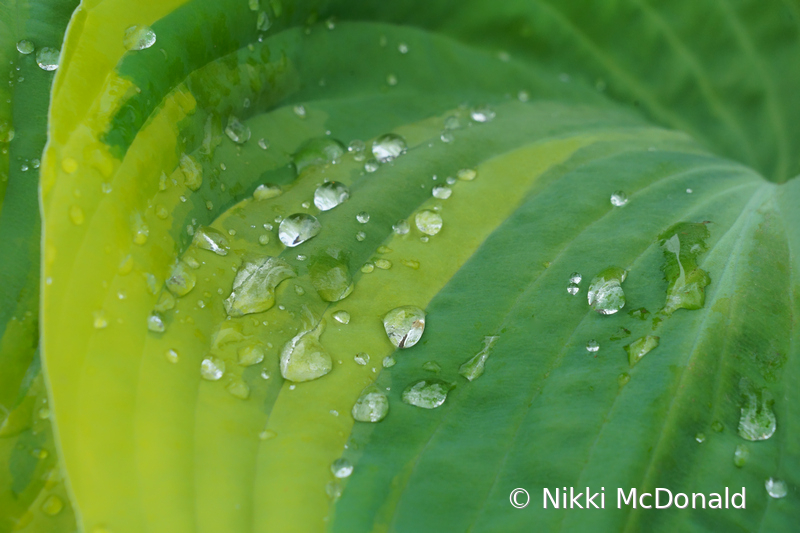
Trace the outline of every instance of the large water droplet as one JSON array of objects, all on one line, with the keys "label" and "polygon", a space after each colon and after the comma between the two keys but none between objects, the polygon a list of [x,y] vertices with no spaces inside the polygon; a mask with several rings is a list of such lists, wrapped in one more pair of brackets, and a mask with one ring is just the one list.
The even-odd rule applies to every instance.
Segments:
[{"label": "large water droplet", "polygon": [[141,50],[149,48],[156,42],[156,34],[148,25],[135,25],[126,29],[124,33],[123,42],[124,47],[128,50],[131,51]]},{"label": "large water droplet", "polygon": [[758,395],[753,392],[744,392],[745,404],[741,409],[741,414],[738,429],[738,433],[742,438],[752,441],[766,440],[770,438],[776,430],[776,418],[771,408],[772,400],[767,390],[761,391],[762,401],[759,409]]},{"label": "large water droplet", "polygon": [[331,465],[331,471],[335,477],[340,479],[349,477],[353,471],[353,467],[352,463],[348,460],[344,458],[339,458],[334,461]]},{"label": "large water droplet", "polygon": [[413,346],[418,342],[422,335],[425,327],[425,312],[418,307],[409,305],[396,308],[387,313],[383,320],[384,327],[387,335],[392,344],[399,348],[408,348]]},{"label": "large water droplet", "polygon": [[316,379],[325,375],[332,370],[332,362],[331,358],[319,341],[319,337],[324,329],[326,323],[322,320],[312,329],[300,332],[285,345],[282,351],[280,361],[281,374],[285,379],[296,382],[302,382]]},{"label": "large water droplet", "polygon": [[624,307],[625,303],[625,296],[621,284],[627,278],[627,271],[618,267],[610,267],[599,273],[591,282],[588,291],[588,302],[592,309],[601,314],[606,315],[614,314]]},{"label": "large water droplet", "polygon": [[636,340],[630,344],[624,346],[625,351],[627,352],[630,366],[632,367],[648,353],[658,346],[660,337],[656,336],[647,335]]},{"label": "large water droplet", "polygon": [[326,253],[315,257],[309,267],[309,273],[312,283],[320,297],[325,301],[334,302],[341,300],[348,296],[353,291],[353,283],[349,269],[346,255],[338,249],[328,249]]},{"label": "large water droplet", "polygon": [[414,383],[408,386],[402,393],[402,402],[422,408],[429,409],[433,409],[439,407],[445,402],[448,393],[451,389],[452,385],[446,382],[435,379],[426,379]]},{"label": "large water droplet", "polygon": [[616,207],[620,207],[625,205],[628,201],[627,194],[623,191],[615,191],[610,198],[611,204]]},{"label": "large water droplet", "polygon": [[60,56],[60,50],[49,47],[44,47],[39,50],[36,55],[36,60],[38,65],[42,70],[49,71],[55,71],[58,67]]},{"label": "large water droplet", "polygon": [[24,39],[17,42],[16,47],[18,51],[22,54],[26,55],[31,53],[34,51],[35,47],[34,43],[29,40]]},{"label": "large water droplet", "polygon": [[388,133],[377,138],[372,145],[372,152],[376,160],[382,163],[388,162],[405,153],[407,146],[404,138],[398,134]]},{"label": "large water droplet", "polygon": [[179,261],[172,270],[170,277],[166,281],[166,286],[171,292],[177,296],[184,296],[190,292],[195,287],[196,281],[196,275],[184,261]]},{"label": "large water droplet", "polygon": [[333,181],[323,183],[314,191],[314,203],[316,207],[322,211],[327,211],[336,207],[349,199],[349,191],[348,187],[341,183]]},{"label": "large water droplet", "polygon": [[275,289],[280,283],[289,278],[295,277],[296,273],[286,261],[280,258],[265,256],[267,257],[251,258],[245,259],[236,274],[231,293],[224,303],[227,314],[234,317],[266,311],[275,304]]},{"label": "large water droplet", "polygon": [[239,119],[232,115],[228,118],[228,122],[224,131],[229,138],[235,143],[239,144],[243,144],[251,138],[251,131],[248,126],[239,121]]},{"label": "large water droplet", "polygon": [[442,217],[436,212],[429,210],[423,210],[416,214],[415,219],[415,224],[419,230],[427,235],[436,235],[441,229],[443,224]]},{"label": "large water droplet", "polygon": [[297,246],[318,235],[321,230],[321,225],[315,216],[303,213],[296,213],[285,218],[280,224],[278,234],[281,241],[285,246],[292,247]]},{"label": "large water droplet", "polygon": [[483,341],[484,343],[482,350],[461,365],[459,369],[459,373],[471,382],[481,376],[484,372],[485,364],[495,344],[499,338],[499,336],[486,336]]},{"label": "large water droplet", "polygon": [[224,360],[212,356],[204,358],[201,364],[201,377],[210,381],[215,381],[221,379],[225,372],[226,364]]},{"label": "large water droplet", "polygon": [[308,140],[293,155],[293,162],[298,174],[308,167],[318,165],[322,165],[336,162],[346,153],[346,149],[342,143],[329,137],[321,137]]},{"label": "large water droplet", "polygon": [[381,391],[374,385],[368,385],[362,392],[352,409],[352,416],[356,421],[365,422],[378,422],[383,419],[387,415],[389,408],[389,401],[385,393]]},{"label": "large water droplet", "polygon": [[228,242],[226,236],[219,230],[207,226],[203,226],[194,231],[193,244],[199,248],[213,252],[218,255],[223,256],[227,255],[228,251]]},{"label": "large water droplet", "polygon": [[773,478],[770,478],[765,481],[765,487],[768,493],[772,498],[779,499],[783,498],[788,494],[787,486],[785,482],[781,480]]}]

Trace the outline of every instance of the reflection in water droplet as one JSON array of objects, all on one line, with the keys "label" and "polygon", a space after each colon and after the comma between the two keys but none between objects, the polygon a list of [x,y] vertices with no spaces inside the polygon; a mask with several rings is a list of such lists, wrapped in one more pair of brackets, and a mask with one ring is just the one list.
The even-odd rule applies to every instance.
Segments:
[{"label": "reflection in water droplet", "polygon": [[193,244],[202,249],[211,251],[218,255],[223,256],[227,255],[228,251],[228,241],[224,234],[218,230],[207,226],[202,226],[196,229],[193,238]]},{"label": "reflection in water droplet", "polygon": [[625,205],[628,201],[627,194],[623,191],[615,191],[610,198],[611,204],[616,207],[620,207]]},{"label": "reflection in water droplet", "polygon": [[349,191],[348,187],[341,183],[333,181],[323,183],[314,191],[314,203],[316,207],[322,211],[327,211],[336,207],[349,199]]},{"label": "reflection in water droplet", "polygon": [[38,65],[42,70],[49,71],[57,70],[60,57],[60,50],[49,47],[44,47],[39,50],[36,55],[36,60]]},{"label": "reflection in water droplet", "polygon": [[340,310],[333,313],[333,319],[342,324],[349,324],[350,318],[350,314],[346,311]]},{"label": "reflection in water droplet", "polygon": [[389,339],[393,345],[399,348],[408,348],[413,346],[418,342],[422,335],[425,327],[425,312],[418,307],[409,305],[396,308],[388,312],[383,319],[384,328]]},{"label": "reflection in water droplet", "polygon": [[625,296],[620,284],[627,278],[627,271],[617,267],[611,267],[604,270],[592,279],[588,291],[588,302],[592,309],[601,314],[608,315],[616,313],[625,306]]},{"label": "reflection in water droplet", "polygon": [[201,377],[210,381],[215,381],[221,379],[225,372],[226,366],[225,361],[213,356],[207,356],[201,363]]},{"label": "reflection in water droplet", "polygon": [[398,220],[392,227],[394,233],[400,235],[404,235],[410,232],[410,224],[405,220]]},{"label": "reflection in water droplet", "polygon": [[225,308],[229,316],[236,317],[265,311],[271,308],[275,302],[274,296],[276,287],[285,280],[297,276],[290,264],[280,258],[265,256],[265,257],[245,259],[236,274],[230,295],[224,302]]},{"label": "reflection in water droplet", "polygon": [[163,333],[166,329],[163,317],[159,312],[153,311],[148,317],[147,322],[148,330],[158,333]]},{"label": "reflection in water droplet", "polygon": [[383,270],[387,270],[391,268],[392,264],[390,260],[384,259],[377,259],[374,263],[375,267]]},{"label": "reflection in water droplet", "polygon": [[417,228],[422,232],[428,235],[436,235],[441,229],[443,224],[442,217],[436,212],[429,210],[423,210],[416,214],[415,221]]},{"label": "reflection in water droplet", "polygon": [[770,478],[765,481],[765,487],[768,493],[772,498],[779,499],[783,498],[788,494],[787,486],[785,482],[781,480],[773,478]]},{"label": "reflection in water droplet", "polygon": [[452,188],[445,186],[435,186],[432,190],[432,196],[438,199],[447,199],[451,196],[452,192]]},{"label": "reflection in water droplet", "polygon": [[184,296],[190,292],[195,287],[196,281],[196,276],[184,261],[180,261],[173,269],[170,276],[166,281],[166,286],[171,292],[177,296]]},{"label": "reflection in water droplet", "polygon": [[449,383],[435,379],[428,379],[416,382],[408,386],[402,393],[402,401],[407,404],[426,409],[433,409],[439,407],[445,402],[448,393],[452,387]]},{"label": "reflection in water droplet", "polygon": [[370,356],[366,353],[364,352],[360,352],[354,356],[354,361],[359,365],[364,366],[368,364],[370,360]]},{"label": "reflection in water droplet", "polygon": [[33,42],[29,40],[24,39],[17,42],[16,47],[18,51],[22,54],[26,55],[32,53],[34,50],[35,46]]},{"label": "reflection in water droplet", "polygon": [[573,283],[569,283],[567,287],[567,292],[571,295],[575,295],[579,293],[580,288],[577,284]]},{"label": "reflection in water droplet", "polygon": [[489,122],[495,118],[496,114],[491,108],[485,105],[474,107],[470,112],[470,117],[473,121],[481,123]]},{"label": "reflection in water droplet", "polygon": [[738,433],[742,438],[752,441],[767,440],[776,432],[776,418],[771,408],[772,399],[769,393],[766,389],[761,392],[762,400],[760,409],[757,394],[750,392],[744,392],[745,404],[741,409],[741,414],[738,429]]},{"label": "reflection in water droplet", "polygon": [[134,51],[146,49],[152,46],[156,41],[156,34],[148,25],[135,25],[126,29],[124,33],[123,42],[124,47],[130,51]]},{"label": "reflection in water droplet", "polygon": [[305,142],[292,156],[293,162],[297,173],[299,174],[305,169],[312,166],[323,165],[337,162],[346,152],[346,149],[340,141],[326,136],[311,139]]},{"label": "reflection in water droplet", "polygon": [[749,451],[748,447],[744,444],[738,444],[735,449],[734,453],[734,457],[733,461],[735,466],[740,468],[745,465],[749,457]]},{"label": "reflection in water droplet", "polygon": [[599,344],[596,340],[592,339],[587,342],[586,346],[586,350],[590,353],[594,353],[598,352],[599,348]]},{"label": "reflection in water droplet", "polygon": [[632,368],[637,363],[648,353],[658,346],[660,338],[656,336],[647,335],[638,339],[623,347],[628,354],[629,364]]},{"label": "reflection in water droplet", "polygon": [[386,163],[405,153],[407,146],[405,140],[402,136],[392,133],[388,133],[377,138],[373,143],[372,148],[372,152],[376,160],[381,163]]},{"label": "reflection in water droplet", "polygon": [[251,136],[251,131],[249,127],[241,122],[236,116],[231,115],[228,119],[228,123],[224,130],[227,136],[235,143],[242,144],[249,140]]},{"label": "reflection in water droplet", "polygon": [[353,407],[351,412],[354,419],[361,422],[378,422],[387,416],[389,408],[389,402],[387,396],[374,385],[368,385],[362,392]]},{"label": "reflection in water droplet", "polygon": [[356,218],[359,223],[364,224],[368,223],[370,219],[370,216],[368,212],[364,211],[357,213]]},{"label": "reflection in water droplet", "polygon": [[313,329],[302,331],[286,343],[281,353],[280,362],[281,374],[287,380],[295,382],[302,382],[316,379],[325,375],[332,370],[332,361],[330,356],[318,340],[325,327],[325,321],[321,320]]},{"label": "reflection in water droplet", "polygon": [[481,376],[484,372],[485,364],[495,344],[499,338],[499,336],[485,336],[483,340],[484,346],[479,352],[460,366],[459,373],[471,382]]},{"label": "reflection in water droplet", "polygon": [[352,463],[348,460],[344,458],[339,458],[334,461],[331,465],[331,471],[335,477],[340,479],[349,477],[353,471],[353,467]]},{"label": "reflection in water droplet", "polygon": [[301,213],[296,213],[285,218],[280,224],[278,234],[281,241],[285,246],[292,247],[297,246],[318,235],[321,230],[321,225],[316,217],[309,214]]}]

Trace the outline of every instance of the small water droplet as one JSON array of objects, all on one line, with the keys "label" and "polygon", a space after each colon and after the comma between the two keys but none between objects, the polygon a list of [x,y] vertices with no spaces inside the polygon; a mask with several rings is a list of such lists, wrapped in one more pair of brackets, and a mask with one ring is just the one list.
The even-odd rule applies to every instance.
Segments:
[{"label": "small water droplet", "polygon": [[617,378],[618,384],[621,387],[627,384],[630,380],[630,375],[626,372],[624,372],[619,374]]},{"label": "small water droplet", "polygon": [[36,55],[36,60],[38,65],[42,70],[49,71],[55,71],[58,67],[60,56],[60,50],[49,47],[44,47],[39,50]]},{"label": "small water droplet", "polygon": [[435,186],[432,190],[432,196],[438,199],[447,199],[451,196],[452,192],[452,188],[445,186]]},{"label": "small water droplet", "polygon": [[394,233],[400,235],[404,235],[410,232],[410,224],[405,220],[398,220],[392,227]]},{"label": "small water droplet", "polygon": [[236,116],[231,115],[228,119],[227,125],[224,130],[227,136],[236,144],[243,144],[251,138],[251,131],[249,127],[241,122]]},{"label": "small water droplet", "polygon": [[366,262],[360,269],[362,273],[370,273],[374,271],[374,264],[370,262]]},{"label": "small water droplet", "polygon": [[435,235],[440,232],[443,224],[441,215],[431,210],[423,210],[416,214],[415,219],[415,223],[418,229],[423,233],[427,235]]},{"label": "small water droplet", "polygon": [[402,54],[404,54],[408,53],[409,49],[408,45],[406,43],[402,42],[398,44],[398,51]]},{"label": "small water droplet", "polygon": [[785,482],[781,480],[773,478],[770,478],[765,481],[765,487],[768,493],[772,498],[779,499],[783,498],[788,494],[787,486]]},{"label": "small water droplet", "polygon": [[78,205],[74,205],[70,207],[69,215],[70,219],[74,224],[79,226],[83,224],[85,220],[85,216],[83,211]]},{"label": "small water droplet", "polygon": [[353,417],[356,421],[373,423],[378,422],[387,416],[389,408],[389,402],[387,396],[374,385],[368,385],[361,393],[353,407],[351,413]]},{"label": "small water droplet", "polygon": [[336,207],[349,199],[349,191],[348,187],[341,183],[334,181],[330,181],[324,183],[317,188],[314,193],[314,203],[316,207],[322,211],[327,211]]},{"label": "small water droplet", "polygon": [[177,351],[173,349],[169,349],[165,351],[165,357],[169,362],[174,364],[178,362],[179,360],[179,355]]},{"label": "small water droplet", "polygon": [[228,243],[227,239],[223,233],[217,229],[206,226],[202,226],[195,231],[192,243],[199,248],[213,252],[218,255],[223,256],[227,255],[228,251]]},{"label": "small water droplet", "polygon": [[484,344],[483,349],[460,366],[459,373],[471,382],[481,376],[484,372],[486,362],[495,344],[500,336],[485,336],[483,340]]},{"label": "small water droplet", "polygon": [[734,457],[733,461],[735,466],[739,468],[744,467],[749,457],[749,451],[748,447],[744,444],[738,444],[735,449],[734,453]]},{"label": "small water droplet", "polygon": [[342,491],[341,486],[337,483],[333,482],[329,482],[326,486],[326,493],[330,499],[334,501],[341,497]]},{"label": "small water droplet", "polygon": [[455,138],[453,133],[449,131],[443,131],[440,136],[440,140],[445,143],[450,143],[454,142]]},{"label": "small water droplet", "polygon": [[269,147],[269,142],[265,139],[264,138],[260,138],[257,143],[259,147],[263,150],[267,150]]},{"label": "small water droplet", "polygon": [[223,303],[229,316],[236,317],[254,313],[259,313],[270,309],[275,303],[275,289],[282,281],[297,276],[290,264],[280,258],[266,256],[258,258],[254,257],[244,261],[237,271],[229,297]]},{"label": "small water droplet", "polygon": [[34,51],[35,47],[34,43],[29,40],[24,39],[17,42],[16,47],[18,51],[22,54],[26,55],[31,53]]},{"label": "small water droplet", "polygon": [[705,434],[701,432],[702,433],[698,433],[695,435],[695,439],[698,443],[702,443],[705,442],[706,438]]},{"label": "small water droplet", "polygon": [[194,157],[183,153],[179,162],[179,167],[183,176],[185,186],[191,190],[196,191],[201,187],[203,180],[203,168],[200,162]]},{"label": "small water droplet", "polygon": [[642,337],[623,347],[628,354],[629,364],[632,367],[642,359],[647,354],[658,346],[660,338],[656,336],[647,335],[647,336]]},{"label": "small water droplet", "polygon": [[93,312],[93,325],[95,329],[105,329],[108,325],[108,321],[105,313],[102,309],[97,311]]},{"label": "small water droplet", "polygon": [[422,369],[424,370],[436,373],[438,373],[441,371],[441,367],[437,362],[433,361],[428,361],[424,363],[423,362]]},{"label": "small water droplet", "polygon": [[571,295],[575,295],[579,293],[580,288],[577,284],[573,283],[569,283],[567,287],[567,292]]},{"label": "small water droplet", "polygon": [[581,274],[577,272],[573,272],[569,277],[569,281],[570,283],[579,284],[582,280],[582,276]]},{"label": "small water droplet", "polygon": [[370,216],[368,212],[362,211],[363,212],[359,212],[356,216],[356,220],[360,223],[365,224],[369,222],[370,218]]},{"label": "small water droplet", "polygon": [[687,188],[686,191],[687,194],[692,194],[693,192],[694,191],[690,188]]},{"label": "small water droplet", "polygon": [[590,283],[587,296],[589,305],[597,312],[604,315],[608,315],[616,313],[625,306],[625,296],[621,284],[627,278],[627,271],[618,267],[610,267],[600,272]]},{"label": "small water droplet", "polygon": [[333,319],[342,324],[349,324],[350,318],[350,314],[346,311],[340,310],[333,313]]},{"label": "small water droplet", "polygon": [[124,33],[123,42],[124,47],[130,51],[135,51],[150,48],[156,41],[156,34],[148,25],[135,25],[126,29]]},{"label": "small water droplet", "polygon": [[272,439],[276,437],[277,436],[277,432],[276,431],[267,429],[259,433],[259,439],[264,441]]},{"label": "small water droplet", "polygon": [[341,479],[349,477],[353,471],[353,467],[352,463],[348,460],[344,458],[339,458],[334,461],[331,465],[331,471],[335,477]]},{"label": "small water droplet", "polygon": [[56,495],[49,495],[44,501],[41,506],[42,512],[50,516],[54,516],[59,514],[63,510],[64,504],[60,497]]},{"label": "small water droplet", "polygon": [[395,74],[388,74],[386,79],[387,85],[392,86],[393,86],[397,85],[398,81],[398,80]]},{"label": "small water droplet", "polygon": [[365,232],[364,231],[360,231],[356,233],[355,237],[357,241],[362,242],[366,239],[367,236]]},{"label": "small water droplet", "polygon": [[528,102],[530,97],[529,93],[524,90],[522,90],[518,92],[517,97],[520,102]]},{"label": "small water droplet", "polygon": [[226,369],[226,363],[221,359],[211,356],[207,356],[201,363],[201,378],[211,381],[216,381],[222,378]]},{"label": "small water droplet", "polygon": [[263,234],[258,237],[258,240],[259,244],[263,245],[267,245],[270,241],[270,236],[267,234]]},{"label": "small water droplet", "polygon": [[368,173],[372,173],[376,172],[379,168],[380,164],[376,159],[372,158],[370,158],[365,162],[364,167],[365,171]]},{"label": "small water droplet", "polygon": [[596,340],[592,339],[587,342],[586,347],[587,352],[592,353],[594,353],[598,352],[599,348],[599,344]]},{"label": "small water droplet", "polygon": [[164,320],[162,315],[158,311],[153,311],[148,317],[147,322],[148,330],[154,332],[159,333],[163,333],[166,328]]},{"label": "small water droplet", "polygon": [[381,163],[387,163],[406,152],[407,146],[404,138],[398,134],[388,133],[377,138],[372,145],[372,152],[376,160]]},{"label": "small water droplet", "polygon": [[233,396],[239,399],[245,400],[249,398],[250,392],[250,388],[242,379],[238,378],[233,378],[226,386],[226,390]]},{"label": "small water droplet", "polygon": [[403,402],[418,407],[428,409],[433,409],[439,407],[445,402],[448,393],[451,389],[452,385],[446,382],[435,379],[427,379],[418,381],[408,386],[403,392],[401,396]]},{"label": "small water droplet", "polygon": [[722,432],[724,430],[724,426],[721,422],[717,420],[712,423],[711,426],[714,431],[718,433]]},{"label": "small water droplet", "polygon": [[335,163],[339,161],[346,152],[344,145],[339,141],[330,137],[324,136],[310,139],[303,144],[292,156],[293,163],[298,174],[309,167]]},{"label": "small water droplet", "polygon": [[751,441],[767,440],[776,432],[776,418],[771,407],[772,400],[770,395],[766,389],[761,392],[762,401],[759,408],[758,394],[751,392],[744,392],[745,404],[741,409],[741,414],[738,429],[738,434],[745,439]]},{"label": "small water droplet", "polygon": [[294,107],[293,105],[293,110],[294,114],[300,118],[305,118],[307,114],[307,112],[304,106],[302,105],[295,105]]},{"label": "small water droplet", "polygon": [[628,201],[627,194],[623,191],[616,191],[610,196],[610,201],[613,206],[618,207],[624,206]]},{"label": "small water droplet", "polygon": [[391,268],[392,264],[390,260],[384,259],[378,259],[374,261],[375,267],[383,270],[387,270]]},{"label": "small water droplet", "polygon": [[418,307],[409,305],[396,308],[388,312],[383,319],[384,328],[389,339],[393,345],[399,348],[408,348],[414,346],[419,340],[424,332],[425,324],[425,312]]},{"label": "small water droplet", "polygon": [[294,247],[305,242],[319,234],[321,230],[321,225],[315,216],[303,213],[298,213],[289,216],[280,223],[278,234],[281,241],[285,246]]},{"label": "small water droplet", "polygon": [[266,184],[261,184],[254,190],[253,194],[253,198],[258,201],[271,199],[281,195],[282,191],[280,187],[276,185]]},{"label": "small water droplet", "polygon": [[382,362],[382,366],[385,368],[389,368],[393,367],[396,363],[396,361],[393,356],[388,356],[384,358]]},{"label": "small water droplet", "polygon": [[360,352],[354,356],[354,361],[358,364],[362,366],[364,366],[368,364],[370,360],[370,356],[366,353],[364,352]]},{"label": "small water droplet", "polygon": [[470,117],[474,122],[483,123],[491,121],[495,118],[496,114],[491,108],[485,105],[481,105],[473,108],[470,112]]}]

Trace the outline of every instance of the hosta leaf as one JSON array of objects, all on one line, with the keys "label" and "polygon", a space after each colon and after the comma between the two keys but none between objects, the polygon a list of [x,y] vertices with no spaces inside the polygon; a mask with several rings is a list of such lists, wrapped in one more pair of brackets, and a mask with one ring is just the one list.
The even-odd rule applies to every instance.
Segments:
[{"label": "hosta leaf", "polygon": [[[536,527],[548,530],[788,530],[800,517],[794,495],[771,499],[764,482],[774,477],[793,489],[798,485],[795,298],[798,199],[797,162],[787,143],[797,123],[790,93],[795,74],[779,67],[797,49],[796,26],[760,13],[754,1],[735,6],[683,2],[657,7],[630,1],[595,7],[579,2],[466,2],[455,12],[448,2],[405,3],[192,1],[127,3],[107,0],[76,12],[55,84],[41,190],[44,220],[43,352],[62,459],[84,531],[510,531]],[[746,487],[746,511],[608,509],[601,513],[541,509],[536,503],[545,487],[606,488],[610,508],[617,488],[707,493]],[[586,300],[590,281],[613,271],[614,304],[595,312]],[[157,38],[149,49],[125,50],[124,31],[136,25],[149,25]],[[518,511],[507,500],[517,486],[529,489],[534,504]],[[711,17],[722,29],[718,42],[701,36],[696,25]],[[258,265],[279,265],[282,275],[260,276]],[[576,295],[566,291],[575,271],[583,275]],[[231,314],[243,294],[257,303]],[[763,60],[759,46],[775,53]]]}]

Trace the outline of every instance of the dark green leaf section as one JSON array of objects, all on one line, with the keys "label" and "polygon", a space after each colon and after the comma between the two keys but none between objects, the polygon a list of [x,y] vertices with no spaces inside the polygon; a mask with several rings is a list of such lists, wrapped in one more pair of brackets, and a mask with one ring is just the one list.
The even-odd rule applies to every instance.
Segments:
[{"label": "dark green leaf section", "polygon": [[[776,209],[776,200],[790,194],[785,187],[770,186],[753,173],[720,160],[671,152],[623,151],[594,146],[550,174],[546,187],[536,192],[492,235],[427,308],[428,325],[422,343],[397,355],[398,365],[380,375],[379,383],[390,388],[391,414],[378,425],[356,425],[347,454],[357,466],[334,510],[333,530],[437,530],[512,531],[535,527],[550,531],[628,531],[757,530],[762,522],[787,532],[800,516],[792,501],[772,501],[764,490],[764,479],[774,476],[796,484],[797,405],[780,376],[797,372],[797,357],[791,358],[792,317],[796,312],[788,269],[787,230]],[[679,221],[710,221],[709,251],[699,263],[715,280],[703,309],[678,312],[662,321],[642,321],[623,312],[607,317],[591,312],[585,299],[586,280],[608,264],[622,264],[631,270],[624,286],[630,308],[660,309],[666,293],[659,236]],[[722,514],[709,510],[616,510],[616,488],[646,490],[662,487],[678,492],[718,492],[727,487],[748,490],[748,511]],[[750,443],[751,461],[741,470],[733,465],[734,448],[743,441],[736,433],[741,402],[739,383],[743,377],[773,389],[779,430],[769,441]],[[421,364],[433,360],[442,365],[441,377],[458,383],[441,409],[426,411],[401,403],[400,391],[426,374]],[[541,510],[543,488],[606,488],[605,512]],[[656,332],[661,345],[631,369],[621,339],[611,340],[622,326],[635,338]],[[500,333],[483,377],[471,383],[457,375],[459,364],[481,350],[484,335]],[[524,510],[513,510],[508,500],[511,489],[524,486],[532,495],[532,504]],[[572,271],[585,275],[581,293],[573,297],[565,289]],[[631,199],[624,208],[613,208],[607,198],[616,189],[627,190]],[[589,339],[597,339],[601,349],[595,358],[584,349]],[[630,381],[620,388],[618,375],[629,371]],[[761,268],[753,269],[753,258],[760,257]],[[699,432],[707,437],[702,445],[695,439]],[[563,202],[565,191],[579,191]],[[636,224],[637,232],[619,231]]]}]

